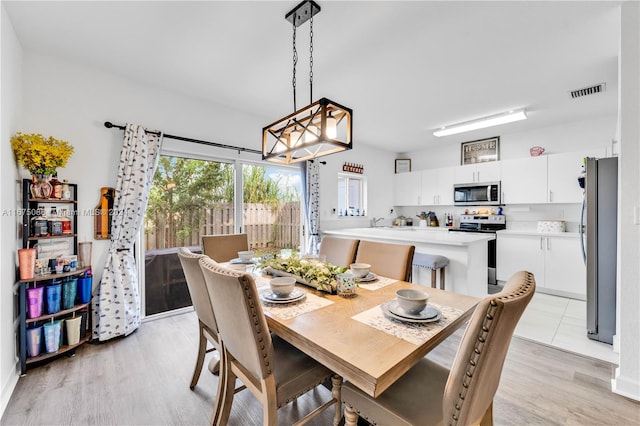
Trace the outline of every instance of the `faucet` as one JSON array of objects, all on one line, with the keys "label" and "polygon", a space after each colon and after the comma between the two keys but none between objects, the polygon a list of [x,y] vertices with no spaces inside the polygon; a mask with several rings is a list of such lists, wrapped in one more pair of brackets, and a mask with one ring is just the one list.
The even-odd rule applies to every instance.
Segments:
[{"label": "faucet", "polygon": [[371,227],[375,228],[378,222],[384,219],[383,218],[383,217],[378,218],[374,217],[371,220]]}]

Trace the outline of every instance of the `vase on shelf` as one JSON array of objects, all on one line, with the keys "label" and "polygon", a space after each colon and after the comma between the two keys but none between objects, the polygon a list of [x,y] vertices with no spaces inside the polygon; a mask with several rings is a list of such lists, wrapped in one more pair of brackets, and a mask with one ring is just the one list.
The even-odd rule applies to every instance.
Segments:
[{"label": "vase on shelf", "polygon": [[53,187],[49,182],[52,176],[48,175],[34,174],[32,176],[32,183],[30,188],[31,196],[37,199],[49,199],[53,191]]}]

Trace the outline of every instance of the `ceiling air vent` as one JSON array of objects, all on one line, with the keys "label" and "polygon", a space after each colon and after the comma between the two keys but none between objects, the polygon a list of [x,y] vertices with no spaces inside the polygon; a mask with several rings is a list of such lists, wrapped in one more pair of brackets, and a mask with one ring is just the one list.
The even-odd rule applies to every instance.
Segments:
[{"label": "ceiling air vent", "polygon": [[571,91],[570,93],[572,98],[577,98],[589,95],[600,93],[605,91],[606,87],[606,83],[602,83],[600,84],[591,86]]}]

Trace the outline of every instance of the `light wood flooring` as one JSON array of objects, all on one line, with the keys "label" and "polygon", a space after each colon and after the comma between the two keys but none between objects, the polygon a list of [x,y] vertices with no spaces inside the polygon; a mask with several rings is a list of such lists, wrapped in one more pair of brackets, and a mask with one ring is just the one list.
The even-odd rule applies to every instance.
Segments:
[{"label": "light wood flooring", "polygon": [[[209,422],[217,378],[204,369],[199,382],[194,391],[188,388],[197,349],[197,318],[192,312],[143,323],[140,329],[128,337],[101,344],[87,344],[79,348],[75,357],[66,357],[30,370],[20,379],[1,420],[1,425],[203,425]],[[640,404],[609,392],[613,366],[609,363],[576,355],[514,337],[504,366],[502,378],[494,403],[495,425],[640,425]],[[236,395],[229,425],[262,425],[261,406],[247,390]],[[279,411],[281,425],[288,425],[309,411],[316,401],[329,399],[329,391],[321,387]],[[428,356],[450,366],[461,336],[459,332],[448,339]],[[327,411],[311,425],[331,425],[331,412]]]}]

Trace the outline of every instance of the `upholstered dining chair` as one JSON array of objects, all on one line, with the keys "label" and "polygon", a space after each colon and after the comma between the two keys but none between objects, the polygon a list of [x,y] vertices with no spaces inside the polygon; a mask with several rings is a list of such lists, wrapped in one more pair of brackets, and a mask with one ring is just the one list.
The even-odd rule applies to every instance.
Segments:
[{"label": "upholstered dining chair", "polygon": [[[199,379],[204,361],[206,353],[214,351],[219,348],[218,343],[218,331],[209,295],[201,268],[199,264],[199,260],[208,256],[199,254],[191,252],[187,247],[181,247],[178,251],[178,256],[182,265],[192,303],[198,319],[199,327],[199,345],[197,357],[193,375],[190,385],[191,390],[195,387]],[[209,371],[216,373],[219,369],[219,352],[212,354],[212,358],[209,364]],[[207,342],[211,343],[212,347],[207,350]]]},{"label": "upholstered dining chair", "polygon": [[333,398],[318,407],[296,424],[302,424],[311,419],[325,409],[334,406],[336,411],[333,424],[337,425],[341,418],[341,408],[340,393],[342,379],[320,364],[283,340],[270,334],[254,280],[250,274],[222,267],[210,259],[205,258],[200,261],[218,325],[222,359],[218,392],[219,398],[212,419],[212,424],[225,425],[229,419],[234,395],[233,388],[238,377],[263,405],[263,425],[277,425],[277,409],[331,379],[333,385],[332,394]]},{"label": "upholstered dining chair", "polygon": [[359,240],[329,236],[324,236],[320,244],[319,255],[324,256],[327,262],[331,264],[348,268],[355,261]]},{"label": "upholstered dining chair", "polygon": [[361,240],[358,246],[356,258],[356,263],[366,263],[371,265],[370,272],[386,277],[409,282],[411,279],[412,267],[412,263],[415,250],[415,246],[409,245],[394,244]]},{"label": "upholstered dining chair", "polygon": [[238,257],[238,251],[249,251],[248,239],[247,234],[230,234],[226,235],[206,235],[202,236],[203,253],[212,259],[217,262],[227,262]]},{"label": "upholstered dining chair", "polygon": [[461,341],[451,369],[424,358],[377,398],[373,399],[349,383],[345,383],[342,389],[342,398],[345,404],[345,426],[353,426],[357,424],[358,415],[377,425],[493,425],[493,399],[498,386],[504,362],[514,330],[524,310],[533,296],[535,289],[535,280],[533,274],[522,270],[511,277],[501,292],[486,297],[477,305]]}]

